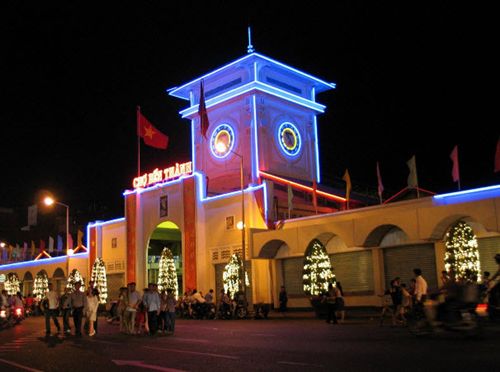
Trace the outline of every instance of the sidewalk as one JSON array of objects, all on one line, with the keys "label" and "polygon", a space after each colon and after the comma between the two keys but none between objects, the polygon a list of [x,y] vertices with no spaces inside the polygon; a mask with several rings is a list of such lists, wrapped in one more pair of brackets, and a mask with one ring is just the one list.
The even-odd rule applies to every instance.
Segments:
[{"label": "sidewalk", "polygon": [[[345,307],[345,320],[368,320],[379,319],[381,310],[375,307]],[[289,309],[284,315],[276,310],[270,310],[268,317],[271,319],[288,319],[312,319],[317,318],[315,311],[311,308],[310,310],[298,309]]]}]

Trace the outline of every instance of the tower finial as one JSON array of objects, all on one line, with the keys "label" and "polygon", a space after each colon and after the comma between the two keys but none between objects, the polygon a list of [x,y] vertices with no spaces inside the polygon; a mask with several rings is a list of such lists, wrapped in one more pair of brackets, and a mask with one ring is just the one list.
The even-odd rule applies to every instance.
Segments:
[{"label": "tower finial", "polygon": [[248,40],[247,53],[253,53],[255,51],[251,42],[251,28],[249,25],[248,30]]}]

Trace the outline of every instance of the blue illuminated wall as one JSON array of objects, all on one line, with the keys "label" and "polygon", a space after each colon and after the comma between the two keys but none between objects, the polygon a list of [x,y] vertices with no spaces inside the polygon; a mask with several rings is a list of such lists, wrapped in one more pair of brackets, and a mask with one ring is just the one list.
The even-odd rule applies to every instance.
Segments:
[{"label": "blue illuminated wall", "polygon": [[[310,75],[257,53],[252,53],[182,86],[170,89],[169,94],[189,101],[190,106],[180,112],[182,117],[191,120],[194,170],[204,173],[208,178],[208,192],[221,193],[240,188],[240,154],[244,162],[244,185],[260,183],[259,169],[282,176],[310,181],[315,180],[320,181],[317,130],[317,115],[324,112],[325,106],[316,102],[316,94],[335,88],[335,84],[325,82]],[[229,125],[233,130],[235,138],[228,138],[227,134],[223,133],[224,140],[231,142],[232,152],[224,156],[214,153],[214,139],[221,124]],[[206,139],[200,135],[200,122],[198,114],[198,106],[200,99],[200,80],[204,81],[205,100],[210,123]]]}]

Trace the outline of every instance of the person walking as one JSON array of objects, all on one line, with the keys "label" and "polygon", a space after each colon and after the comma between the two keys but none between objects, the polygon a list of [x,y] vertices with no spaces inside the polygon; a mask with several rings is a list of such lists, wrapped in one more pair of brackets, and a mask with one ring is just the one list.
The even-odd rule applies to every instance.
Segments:
[{"label": "person walking", "polygon": [[158,328],[158,317],[160,313],[161,301],[157,288],[157,285],[153,283],[149,283],[148,287],[149,291],[143,295],[143,300],[148,316],[147,315],[149,334],[152,336],[156,335]]},{"label": "person walking", "polygon": [[95,288],[87,292],[87,294],[84,309],[86,320],[88,324],[89,336],[94,336],[96,333],[94,326],[94,322],[96,321],[97,317],[97,313],[99,302],[98,296],[99,294],[98,290]]},{"label": "person walking", "polygon": [[177,301],[174,294],[173,289],[169,288],[168,290],[167,288],[167,307],[166,311],[167,317],[167,324],[166,331],[170,334],[174,334],[175,329],[176,307]]},{"label": "person walking", "polygon": [[422,269],[418,268],[413,269],[413,270],[415,277],[415,299],[417,303],[423,304],[425,301],[427,296],[428,286],[426,280],[423,278],[422,273]]},{"label": "person walking", "polygon": [[75,330],[75,336],[82,336],[82,325],[83,311],[85,304],[85,294],[81,290],[81,282],[75,282],[75,290],[71,293],[70,298],[71,306],[73,313],[73,319]]},{"label": "person walking", "polygon": [[340,323],[343,323],[345,319],[345,304],[343,288],[342,287],[341,282],[337,281],[336,284],[337,291],[336,306],[336,311],[338,314],[340,319]]},{"label": "person walking", "polygon": [[279,310],[282,314],[284,317],[284,313],[287,311],[287,307],[288,297],[286,289],[284,285],[282,285],[280,289],[279,296]]},{"label": "person walking", "polygon": [[45,313],[45,320],[46,336],[50,336],[51,332],[50,319],[52,319],[56,328],[58,334],[61,331],[58,319],[59,307],[59,297],[57,293],[53,289],[53,284],[49,282],[48,287],[48,291],[45,298],[46,302]]},{"label": "person walking", "polygon": [[125,320],[127,327],[127,334],[135,334],[135,321],[137,309],[142,300],[140,295],[138,291],[136,291],[136,282],[132,282],[127,284],[128,290],[127,296],[128,298],[128,304],[125,313]]},{"label": "person walking", "polygon": [[61,295],[60,304],[63,321],[63,330],[65,334],[69,334],[71,333],[69,321],[69,317],[71,312],[71,300],[70,296],[69,289],[70,288],[66,287],[62,296]]}]

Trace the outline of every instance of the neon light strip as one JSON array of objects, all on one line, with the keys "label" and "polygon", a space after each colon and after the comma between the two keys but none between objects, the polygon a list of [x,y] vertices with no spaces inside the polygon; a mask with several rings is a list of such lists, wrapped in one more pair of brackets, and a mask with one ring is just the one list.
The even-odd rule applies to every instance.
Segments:
[{"label": "neon light strip", "polygon": [[315,147],[314,152],[315,150],[316,170],[316,183],[320,183],[321,178],[320,177],[320,170],[319,149],[319,140],[317,128],[317,118],[315,114],[313,117],[313,125],[314,135]]},{"label": "neon light strip", "polygon": [[21,268],[25,267],[40,266],[41,263],[45,263],[50,264],[65,262],[68,257],[74,258],[77,256],[76,258],[87,256],[88,252],[80,253],[69,256],[66,255],[62,256],[53,257],[41,260],[33,261],[35,260],[13,263],[4,265],[0,265],[0,270],[5,270]]},{"label": "neon light strip", "polygon": [[259,177],[258,172],[259,168],[258,135],[258,129],[257,114],[256,110],[257,110],[256,96],[254,94],[252,97],[252,106],[254,137],[254,154],[252,164],[252,179],[255,180]]},{"label": "neon light strip", "polygon": [[44,256],[48,258],[52,258],[53,257],[49,254],[44,250],[45,251],[40,252],[38,256],[34,259],[36,261],[40,259]]},{"label": "neon light strip", "polygon": [[485,192],[489,192],[499,190],[500,192],[500,185],[495,185],[491,186],[473,189],[460,191],[451,193],[435,195],[432,197],[436,199],[441,199],[453,197],[469,195],[482,193]]},{"label": "neon light strip", "polygon": [[[255,90],[269,94],[288,101],[311,109],[323,113],[327,106],[315,102],[292,94],[283,90],[261,82],[256,81],[252,81],[244,85],[224,93],[212,99],[206,100],[206,109],[251,91]],[[179,112],[182,118],[185,118],[198,113],[199,104],[187,108]]]},{"label": "neon light strip", "polygon": [[[282,184],[289,185],[297,189],[308,192],[312,193],[314,188],[307,186],[276,176],[272,175],[262,171],[259,171],[260,175],[264,177]],[[346,199],[342,197],[324,192],[316,189],[316,194],[325,198],[336,201],[341,202],[346,202]]]},{"label": "neon light strip", "polygon": [[193,173],[189,175],[185,175],[178,178],[174,180],[161,183],[158,183],[148,187],[144,188],[138,188],[134,190],[127,190],[121,194],[124,196],[135,193],[140,194],[144,192],[152,191],[152,190],[163,187],[172,185],[178,183],[179,183],[184,179],[191,177],[192,177]]},{"label": "neon light strip", "polygon": [[196,165],[195,146],[195,123],[194,119],[192,120],[191,121],[191,137],[192,151],[191,149],[192,155],[192,167],[193,171],[196,171]]},{"label": "neon light strip", "polygon": [[[126,220],[123,216],[122,218],[112,219],[114,220],[102,221],[96,221],[87,225],[88,228],[94,227],[98,227],[106,225],[111,224],[122,222],[123,222]],[[89,246],[88,242],[87,245],[88,246]]]},{"label": "neon light strip", "polygon": [[214,75],[227,68],[237,64],[249,58],[258,57],[282,67],[304,77],[312,80],[321,85],[326,89],[336,89],[336,83],[328,83],[313,76],[277,61],[265,56],[256,53],[245,55],[245,56],[221,67],[209,73],[189,82],[185,84],[180,87],[175,87],[167,90],[168,94],[182,99],[188,99],[183,95],[177,93],[184,89],[189,87],[190,85],[199,84],[201,80],[206,79]]},{"label": "neon light strip", "polygon": [[[219,195],[208,197],[207,197],[200,199],[202,203],[212,201],[220,199],[228,198],[240,195],[241,197],[241,190],[236,190],[238,191],[235,191]],[[245,189],[244,188],[244,193],[247,193],[255,191],[260,189],[264,187],[263,185],[259,185],[255,186],[252,186]]]}]

